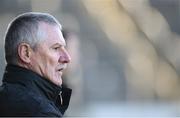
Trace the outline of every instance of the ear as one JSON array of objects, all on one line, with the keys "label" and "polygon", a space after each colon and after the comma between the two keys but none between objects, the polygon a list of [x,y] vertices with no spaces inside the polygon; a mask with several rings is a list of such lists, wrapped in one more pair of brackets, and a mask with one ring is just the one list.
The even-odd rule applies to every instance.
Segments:
[{"label": "ear", "polygon": [[21,61],[25,62],[26,63],[30,63],[31,59],[30,61],[31,54],[31,50],[32,52],[30,45],[26,43],[21,43],[20,45],[19,43],[18,50],[18,55]]}]

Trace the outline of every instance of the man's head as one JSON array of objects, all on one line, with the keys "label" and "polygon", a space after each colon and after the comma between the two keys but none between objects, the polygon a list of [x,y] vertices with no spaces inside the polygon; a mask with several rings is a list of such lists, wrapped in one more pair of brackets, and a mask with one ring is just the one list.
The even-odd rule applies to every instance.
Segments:
[{"label": "man's head", "polygon": [[61,30],[62,29],[60,23],[52,16],[48,14],[43,13],[39,13],[29,12],[31,13],[26,13],[21,15],[17,17],[10,23],[5,36],[5,54],[6,60],[8,64],[15,64],[24,67],[33,71],[44,77],[52,82],[57,85],[61,85],[62,84],[62,80],[61,78],[62,74],[62,70],[66,67],[66,64],[70,62],[70,57],[68,53],[65,48],[66,44],[66,43],[63,37]]}]

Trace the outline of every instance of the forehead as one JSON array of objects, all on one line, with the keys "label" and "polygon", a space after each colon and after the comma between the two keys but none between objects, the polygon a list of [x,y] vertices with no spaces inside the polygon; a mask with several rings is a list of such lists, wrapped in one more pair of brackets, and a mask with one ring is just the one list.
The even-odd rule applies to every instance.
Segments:
[{"label": "forehead", "polygon": [[46,39],[43,40],[43,42],[49,44],[47,45],[59,44],[65,46],[66,44],[66,43],[63,36],[60,28],[61,28],[60,26],[56,25],[52,25],[45,23],[40,23],[40,30],[45,30],[43,31],[44,33],[44,37],[42,37]]}]

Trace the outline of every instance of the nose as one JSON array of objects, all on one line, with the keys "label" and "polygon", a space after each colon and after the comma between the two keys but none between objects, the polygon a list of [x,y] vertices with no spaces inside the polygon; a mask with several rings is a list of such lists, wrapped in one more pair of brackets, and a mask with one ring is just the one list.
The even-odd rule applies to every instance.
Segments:
[{"label": "nose", "polygon": [[69,54],[66,49],[64,49],[61,54],[59,60],[60,63],[70,63],[71,59],[70,55]]}]

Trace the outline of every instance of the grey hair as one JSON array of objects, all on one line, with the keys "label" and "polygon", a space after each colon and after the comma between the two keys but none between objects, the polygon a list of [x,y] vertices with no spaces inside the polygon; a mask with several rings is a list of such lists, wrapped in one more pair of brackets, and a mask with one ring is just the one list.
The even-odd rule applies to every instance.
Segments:
[{"label": "grey hair", "polygon": [[42,22],[47,23],[51,25],[58,25],[61,31],[62,28],[59,22],[51,15],[46,13],[33,12],[29,12],[20,15],[13,19],[8,26],[5,36],[5,58],[7,63],[10,64],[17,64],[18,58],[18,54],[17,49],[19,44],[22,43],[27,43],[34,49],[39,42],[43,40],[42,35],[45,34],[46,34],[44,30],[39,27],[39,24]]}]

